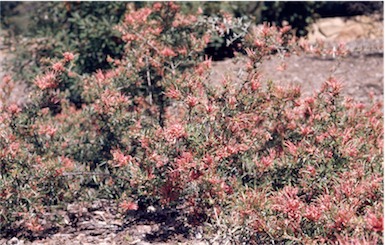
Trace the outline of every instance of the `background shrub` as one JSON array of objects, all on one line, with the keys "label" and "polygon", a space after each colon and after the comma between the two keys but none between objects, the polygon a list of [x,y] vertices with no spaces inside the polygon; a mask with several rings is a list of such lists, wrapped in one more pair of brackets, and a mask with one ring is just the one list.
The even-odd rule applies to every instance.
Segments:
[{"label": "background shrub", "polygon": [[[118,32],[111,28],[119,22],[124,14],[126,3],[122,2],[66,2],[26,3],[17,4],[11,3],[2,3],[2,20],[2,25],[6,27],[12,35],[11,37],[18,44],[15,50],[15,59],[12,60],[11,66],[18,79],[29,81],[36,75],[38,69],[43,65],[42,58],[59,58],[66,50],[71,50],[78,55],[74,70],[83,73],[90,73],[100,69],[106,69],[111,67],[106,60],[107,56],[116,57],[122,54],[123,44],[119,37]],[[23,18],[19,19],[15,17],[18,13],[22,14]],[[11,14],[5,12],[8,8]]]},{"label": "background shrub", "polygon": [[[75,71],[82,73],[90,73],[100,69],[112,68],[106,60],[107,56],[118,57],[121,53],[124,45],[118,33],[112,28],[122,19],[126,6],[124,2],[112,2],[46,3],[25,3],[3,2],[1,10],[2,27],[6,29],[9,36],[9,41],[18,47],[14,49],[15,56],[11,61],[9,66],[14,72],[15,80],[31,81],[38,72],[39,67],[44,65],[42,58],[56,58],[67,50],[71,50],[78,55]],[[197,11],[200,6],[204,15],[221,17],[224,11],[238,17],[244,18],[254,24],[260,24],[266,21],[281,26],[284,21],[288,22],[295,31],[296,35],[302,36],[307,34],[306,27],[319,17],[341,16],[360,14],[369,14],[377,11],[381,14],[383,6],[383,2],[346,2],[342,3],[324,2],[223,2],[193,3],[183,2],[181,6],[181,11],[188,14]],[[239,42],[229,44],[225,42],[234,34],[243,33],[235,28],[231,33],[221,37],[214,35],[205,52],[217,59],[233,56],[232,51],[237,50]],[[136,8],[144,7],[152,3],[135,2]]]}]

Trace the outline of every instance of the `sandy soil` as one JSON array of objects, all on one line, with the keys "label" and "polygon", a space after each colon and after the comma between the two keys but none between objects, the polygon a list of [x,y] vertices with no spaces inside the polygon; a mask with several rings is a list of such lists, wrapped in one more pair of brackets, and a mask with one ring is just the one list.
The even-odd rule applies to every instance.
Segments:
[{"label": "sandy soil", "polygon": [[[365,103],[370,102],[370,94],[373,93],[375,101],[383,101],[384,79],[383,39],[375,39],[373,40],[357,40],[351,41],[346,44],[350,54],[338,60],[328,57],[323,58],[309,55],[294,55],[283,60],[278,57],[273,57],[269,60],[263,62],[260,69],[263,76],[264,81],[271,80],[283,86],[294,85],[298,85],[301,87],[303,96],[309,95],[320,88],[323,83],[331,76],[335,77],[344,84],[343,94]],[[214,81],[220,81],[226,73],[235,81],[242,79],[242,68],[245,67],[246,60],[242,58],[238,61],[230,59],[213,63],[211,78]],[[287,64],[286,70],[281,71],[277,68],[283,63]]]}]

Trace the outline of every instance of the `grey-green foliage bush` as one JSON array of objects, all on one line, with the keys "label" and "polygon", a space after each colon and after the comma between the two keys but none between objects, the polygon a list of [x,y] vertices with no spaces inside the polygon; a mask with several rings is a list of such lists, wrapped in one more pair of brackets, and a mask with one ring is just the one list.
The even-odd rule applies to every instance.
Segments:
[{"label": "grey-green foliage bush", "polygon": [[204,14],[209,15],[215,15],[221,11],[225,11],[230,13],[236,17],[242,17],[247,16],[251,19],[253,19],[255,24],[259,24],[265,22],[274,23],[281,26],[282,21],[286,21],[295,29],[298,36],[303,36],[307,34],[306,27],[318,18],[323,17],[345,16],[360,15],[364,15],[383,12],[383,2],[379,1],[367,2],[338,2],[304,1],[235,1],[223,1],[221,2],[184,2],[182,5],[182,10],[188,11],[201,6]]},{"label": "grey-green foliage bush", "polygon": [[[220,17],[227,13],[244,20],[244,23],[253,24],[261,24],[265,22],[273,23],[278,26],[282,26],[283,22],[289,23],[295,31],[297,36],[303,36],[307,34],[307,26],[313,22],[318,16],[317,11],[325,3],[317,2],[274,2],[255,1],[251,2],[185,2],[181,3],[181,12],[187,12],[201,8],[204,15],[214,17],[212,18]],[[210,42],[205,50],[206,54],[213,57],[213,60],[220,60],[227,57],[231,58],[234,57],[234,51],[245,53],[240,45],[242,42],[243,30],[244,24],[240,25],[234,25],[230,32],[223,35],[213,35]]]},{"label": "grey-green foliage bush", "polygon": [[252,19],[255,24],[259,24],[266,22],[274,23],[280,26],[283,21],[287,21],[293,28],[297,30],[297,35],[301,36],[306,35],[306,27],[316,19],[319,17],[318,10],[327,4],[320,2],[295,2],[261,1],[254,1],[252,2],[210,2],[200,3],[196,2],[192,3],[184,3],[183,6],[187,9],[196,7],[199,5],[202,9],[204,14],[209,15],[215,15],[221,11],[225,11],[230,13],[236,17],[243,17],[247,16],[248,18]]}]

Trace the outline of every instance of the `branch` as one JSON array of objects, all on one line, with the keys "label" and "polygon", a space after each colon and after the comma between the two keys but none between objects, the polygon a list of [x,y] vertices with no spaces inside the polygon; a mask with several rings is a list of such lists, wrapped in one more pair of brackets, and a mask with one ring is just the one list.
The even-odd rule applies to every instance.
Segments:
[{"label": "branch", "polygon": [[146,60],[147,72],[147,80],[148,86],[149,96],[150,101],[149,102],[151,106],[152,104],[153,99],[152,90],[152,84],[150,74],[150,69],[148,61],[148,56],[146,56]]},{"label": "branch", "polygon": [[96,175],[103,176],[112,177],[112,176],[123,180],[130,181],[128,178],[123,177],[114,175],[108,173],[94,172],[90,172],[81,171],[77,172],[65,172],[61,175],[65,177],[72,176],[76,176],[80,175],[84,176],[89,175]]}]

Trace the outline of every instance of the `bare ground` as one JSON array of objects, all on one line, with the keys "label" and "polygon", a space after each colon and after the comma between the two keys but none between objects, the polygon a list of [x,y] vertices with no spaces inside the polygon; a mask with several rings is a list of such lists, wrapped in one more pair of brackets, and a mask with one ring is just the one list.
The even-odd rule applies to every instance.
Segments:
[{"label": "bare ground", "polygon": [[[269,60],[263,62],[260,69],[263,77],[262,81],[274,81],[282,86],[297,85],[301,87],[303,96],[307,96],[320,89],[321,85],[331,76],[336,78],[344,84],[343,94],[351,97],[358,101],[366,103],[370,102],[370,94],[373,93],[374,100],[379,101],[383,101],[384,79],[383,39],[376,39],[372,40],[357,40],[351,41],[346,44],[347,48],[351,53],[339,60],[328,57],[319,57],[308,55],[293,55],[283,60],[278,57],[273,57]],[[223,79],[224,75],[229,74],[232,79],[236,81],[242,78],[242,69],[247,61],[243,58],[237,61],[230,59],[214,63],[211,77],[214,82]],[[286,69],[282,71],[277,69],[282,63],[286,63]]]}]

